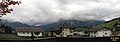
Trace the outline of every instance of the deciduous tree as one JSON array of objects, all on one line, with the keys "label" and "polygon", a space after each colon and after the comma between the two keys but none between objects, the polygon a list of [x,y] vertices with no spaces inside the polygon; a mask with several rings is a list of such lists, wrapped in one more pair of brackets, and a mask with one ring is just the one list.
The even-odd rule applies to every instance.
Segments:
[{"label": "deciduous tree", "polygon": [[40,34],[40,32],[36,32],[33,34],[37,35],[37,37],[38,39],[38,35]]},{"label": "deciduous tree", "polygon": [[22,2],[18,1],[8,0],[0,0],[0,18],[2,18],[2,16],[8,14],[6,13],[10,13],[14,10],[13,9],[8,7],[11,5],[15,5],[18,4],[18,5]]}]

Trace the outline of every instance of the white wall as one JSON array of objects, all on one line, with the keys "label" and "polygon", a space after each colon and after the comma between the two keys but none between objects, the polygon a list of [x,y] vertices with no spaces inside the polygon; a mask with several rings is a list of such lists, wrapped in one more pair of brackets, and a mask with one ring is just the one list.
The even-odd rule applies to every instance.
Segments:
[{"label": "white wall", "polygon": [[26,33],[21,32],[17,32],[17,35],[20,36],[31,36],[31,33],[24,32]]},{"label": "white wall", "polygon": [[96,37],[96,32],[90,32],[90,37]]},{"label": "white wall", "polygon": [[[30,33],[26,32],[22,33],[24,32],[17,32],[17,35],[20,36],[30,36],[33,35],[29,32]],[[42,32],[40,32],[40,34],[38,36],[42,36]],[[36,35],[33,33],[34,36],[36,36],[38,35]]]},{"label": "white wall", "polygon": [[74,31],[73,34],[76,33],[79,35],[85,35],[85,33],[81,31]]},{"label": "white wall", "polygon": [[97,36],[95,37],[100,37],[111,36],[111,34],[112,34],[110,30],[106,30],[108,31],[99,31],[97,32]]},{"label": "white wall", "polygon": [[[42,36],[42,32],[40,32],[38,36],[40,36]],[[36,36],[38,35],[36,35],[33,33],[34,36]]]},{"label": "white wall", "polygon": [[74,34],[70,32],[72,31],[68,28],[64,28],[62,31],[62,35],[63,37],[67,37],[68,35],[72,35]]},{"label": "white wall", "polygon": [[109,30],[105,31],[97,31],[96,33],[90,32],[90,37],[93,37],[91,36],[96,37],[102,37],[111,36],[112,32]]}]

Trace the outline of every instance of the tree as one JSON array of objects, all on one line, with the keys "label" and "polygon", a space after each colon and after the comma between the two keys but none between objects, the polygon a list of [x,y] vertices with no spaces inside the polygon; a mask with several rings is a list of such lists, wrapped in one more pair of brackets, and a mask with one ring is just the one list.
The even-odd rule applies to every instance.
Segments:
[{"label": "tree", "polygon": [[32,32],[31,34],[31,39],[35,40],[34,39],[34,36]]},{"label": "tree", "polygon": [[15,5],[18,4],[18,5],[22,2],[18,1],[8,0],[0,0],[0,17],[2,18],[3,15],[6,15],[6,13],[10,13],[14,10],[10,8],[7,8],[11,5]]},{"label": "tree", "polygon": [[36,32],[33,34],[37,35],[37,37],[38,39],[38,35],[40,34],[40,32]]},{"label": "tree", "polygon": [[1,24],[0,27],[4,29],[5,29],[5,33],[12,33],[12,28],[9,26],[4,25],[6,24]]},{"label": "tree", "polygon": [[6,26],[5,31],[5,33],[10,34],[12,33],[12,28],[8,26]]},{"label": "tree", "polygon": [[6,27],[5,24],[1,24],[0,26],[1,28],[5,28]]}]

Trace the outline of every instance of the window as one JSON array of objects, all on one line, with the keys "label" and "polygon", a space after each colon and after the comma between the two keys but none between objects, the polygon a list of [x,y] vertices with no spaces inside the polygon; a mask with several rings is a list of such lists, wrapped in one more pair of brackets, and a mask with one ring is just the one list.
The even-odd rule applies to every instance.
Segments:
[{"label": "window", "polygon": [[22,33],[25,34],[25,32]]},{"label": "window", "polygon": [[66,33],[65,35],[67,35]]},{"label": "window", "polygon": [[70,33],[73,33],[73,31],[70,31]]},{"label": "window", "polygon": [[90,36],[93,37],[93,35]]},{"label": "window", "polygon": [[96,37],[96,35],[93,36]]},{"label": "window", "polygon": [[104,38],[104,35],[103,36]]},{"label": "window", "polygon": [[61,34],[60,36],[62,36]]},{"label": "window", "polygon": [[105,34],[107,34],[106,32]]},{"label": "window", "polygon": [[77,33],[75,33],[72,35],[77,35]]},{"label": "window", "polygon": [[26,33],[29,34],[29,32]]},{"label": "window", "polygon": [[106,29],[105,31],[107,31]]},{"label": "window", "polygon": [[96,32],[93,33],[96,34]]},{"label": "window", "polygon": [[67,31],[67,30],[66,29],[66,31]]}]

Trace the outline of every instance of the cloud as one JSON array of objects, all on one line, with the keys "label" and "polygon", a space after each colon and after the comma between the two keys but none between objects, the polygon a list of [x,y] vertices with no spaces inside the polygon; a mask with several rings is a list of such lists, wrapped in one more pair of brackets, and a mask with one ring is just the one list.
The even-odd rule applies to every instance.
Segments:
[{"label": "cloud", "polygon": [[66,20],[70,19],[83,20],[101,20],[112,19],[116,17],[120,17],[120,7],[119,9],[120,5],[120,0],[21,0],[22,2],[22,4],[20,5],[11,6],[14,10],[15,11],[11,14],[9,14],[3,17],[3,19],[5,19],[12,22],[16,22],[16,21],[24,23],[31,25],[40,24],[47,24],[59,21],[61,19],[68,19]]}]

